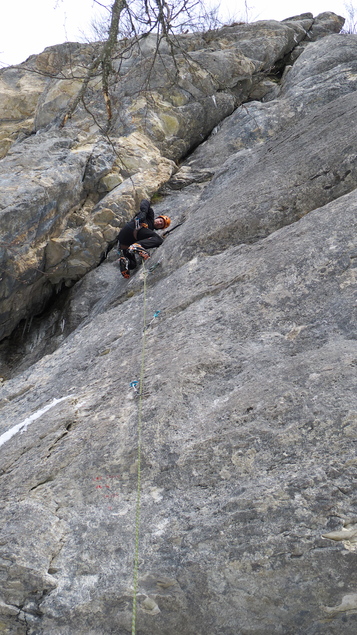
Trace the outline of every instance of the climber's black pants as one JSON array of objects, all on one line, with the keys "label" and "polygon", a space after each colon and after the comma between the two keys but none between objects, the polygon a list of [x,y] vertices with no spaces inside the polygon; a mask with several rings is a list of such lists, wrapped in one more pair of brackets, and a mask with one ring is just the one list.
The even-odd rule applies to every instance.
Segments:
[{"label": "climber's black pants", "polygon": [[124,250],[129,248],[129,246],[135,242],[139,243],[144,249],[158,248],[162,244],[163,240],[156,232],[148,228],[140,228],[137,232],[136,239],[133,234],[133,230],[126,226],[120,231],[118,238],[119,242],[119,248]]},{"label": "climber's black pants", "polygon": [[[139,243],[146,250],[160,246],[164,240],[155,232],[147,228],[140,228],[137,233],[137,238],[135,242]],[[130,253],[128,250],[129,245],[125,244],[124,241],[129,242],[129,236],[126,236],[120,232],[119,237],[119,246],[122,251],[124,256],[129,259],[129,270],[135,269],[137,265],[136,259],[134,254]]]},{"label": "climber's black pants", "polygon": [[134,242],[138,242],[144,249],[157,248],[162,244],[163,240],[156,232],[147,228],[140,228],[137,233],[137,240]]}]

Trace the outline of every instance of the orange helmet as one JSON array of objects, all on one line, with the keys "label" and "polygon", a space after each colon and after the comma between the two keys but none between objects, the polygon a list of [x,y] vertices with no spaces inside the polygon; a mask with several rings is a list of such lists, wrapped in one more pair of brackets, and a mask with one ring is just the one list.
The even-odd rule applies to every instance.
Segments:
[{"label": "orange helmet", "polygon": [[171,220],[168,216],[164,215],[160,215],[156,218],[159,218],[163,219],[164,223],[164,225],[163,229],[165,229],[170,226]]}]

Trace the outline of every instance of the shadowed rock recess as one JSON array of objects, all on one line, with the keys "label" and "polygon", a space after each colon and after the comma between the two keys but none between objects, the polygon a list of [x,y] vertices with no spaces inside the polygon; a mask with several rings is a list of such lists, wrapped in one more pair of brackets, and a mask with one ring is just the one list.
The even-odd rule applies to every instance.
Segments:
[{"label": "shadowed rock recess", "polygon": [[[91,82],[85,100],[62,128],[63,115],[80,89],[83,69],[98,45],[68,43],[49,48],[20,65],[0,71],[1,364],[0,439],[1,526],[0,545],[0,633],[15,635],[129,635],[132,631],[140,424],[141,428],[141,498],[136,633],[142,635],[355,635],[357,631],[356,369],[357,36],[340,33],[344,19],[329,12],[315,17],[308,13],[286,20],[233,25],[213,32],[181,35],[175,40],[176,64],[166,43],[154,59],[155,38],[146,36],[118,66],[111,87],[114,120],[104,135],[105,110],[98,80]],[[155,213],[170,214],[175,230],[128,281],[120,277],[114,245],[119,230],[145,197],[152,197]]]}]

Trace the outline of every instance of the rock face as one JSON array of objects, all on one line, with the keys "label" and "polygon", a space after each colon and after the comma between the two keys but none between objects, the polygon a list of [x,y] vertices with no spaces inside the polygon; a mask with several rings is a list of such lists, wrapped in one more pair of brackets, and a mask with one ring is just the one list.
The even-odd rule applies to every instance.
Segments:
[{"label": "rock face", "polygon": [[[192,61],[168,95],[158,69],[155,99],[144,130],[144,108],[134,91],[153,49],[150,37],[143,41],[142,64],[118,90],[118,101],[127,94],[124,111],[113,129],[113,146],[93,129],[84,111],[76,112],[68,128],[59,130],[55,121],[73,88],[61,91],[58,78],[46,78],[36,105],[12,134],[19,137],[3,159],[6,242],[21,252],[21,274],[28,283],[26,294],[19,277],[4,275],[4,334],[49,297],[53,287],[80,278],[50,309],[2,343],[4,381],[1,390],[0,452],[1,456],[0,632],[19,635],[132,633],[138,491],[141,497],[136,632],[141,635],[338,635],[356,635],[357,618],[355,449],[356,411],[356,318],[355,313],[357,168],[356,129],[356,36],[336,34],[343,21],[329,12],[313,19],[310,13],[284,22],[261,22],[183,38]],[[120,277],[113,251],[96,267],[140,197],[159,191],[154,211],[169,214],[177,227],[128,282]],[[67,49],[58,47],[24,64],[53,64]],[[21,140],[20,129],[41,122],[38,134]],[[78,58],[90,54],[85,47],[67,44]],[[279,70],[279,82],[266,77],[275,65]],[[153,124],[160,119],[171,124],[164,132]],[[27,78],[23,65],[7,71]],[[199,144],[179,167],[173,163]],[[40,258],[46,277],[33,270]],[[126,153],[127,169],[116,160]],[[195,76],[197,65],[210,71]]]},{"label": "rock face", "polygon": [[119,227],[132,216],[141,199],[153,195],[175,171],[175,164],[205,139],[215,126],[246,100],[277,95],[278,87],[266,76],[279,72],[304,49],[307,42],[340,29],[344,21],[333,14],[321,14],[315,21],[310,13],[282,23],[273,21],[227,27],[215,32],[182,35],[170,46],[163,40],[155,57],[156,36],[150,34],[128,49],[127,41],[118,43],[111,89],[113,115],[108,135],[106,115],[99,77],[93,77],[83,99],[63,128],[64,114],[81,89],[83,78],[98,45],[69,44],[46,49],[41,55],[33,56],[20,66],[2,70],[0,74],[1,117],[0,124],[0,176],[2,183],[0,206],[2,234],[0,249],[2,280],[0,303],[0,339],[10,334],[19,322],[41,311],[53,293],[65,285],[70,286],[87,272],[98,265],[117,236]]}]

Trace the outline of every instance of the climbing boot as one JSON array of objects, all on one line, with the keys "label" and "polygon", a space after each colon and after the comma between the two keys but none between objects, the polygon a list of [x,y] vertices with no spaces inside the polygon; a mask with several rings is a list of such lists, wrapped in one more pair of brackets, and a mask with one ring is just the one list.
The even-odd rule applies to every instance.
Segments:
[{"label": "climbing boot", "polygon": [[144,261],[148,259],[151,255],[138,243],[134,243],[128,248],[129,253],[137,253]]},{"label": "climbing boot", "polygon": [[119,259],[119,265],[121,273],[122,276],[127,279],[128,278],[130,277],[129,266],[129,261],[127,257],[121,256]]}]

